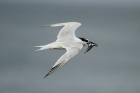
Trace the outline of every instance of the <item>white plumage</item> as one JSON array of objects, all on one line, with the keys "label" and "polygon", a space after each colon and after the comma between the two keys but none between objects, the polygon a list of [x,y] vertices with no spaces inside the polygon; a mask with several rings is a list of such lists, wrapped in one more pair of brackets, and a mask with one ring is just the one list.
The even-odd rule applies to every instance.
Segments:
[{"label": "white plumage", "polygon": [[[75,22],[68,22],[66,23],[59,23],[55,24],[45,25],[45,27],[53,27],[64,26],[60,31],[57,37],[57,40],[55,42],[45,45],[39,46],[34,46],[37,47],[41,48],[35,51],[37,51],[49,49],[65,49],[66,51],[66,53],[61,56],[57,61],[49,72],[44,78],[46,77],[57,70],[61,67],[73,57],[82,49],[83,45],[89,44],[88,45],[92,43],[93,42],[91,42],[87,39],[81,38],[77,38],[75,34],[75,30],[81,25],[81,23]],[[86,53],[87,52],[93,47],[93,46],[97,46],[97,44],[93,43],[95,45],[92,45],[92,47],[90,46],[89,45],[90,49],[87,49]]]}]

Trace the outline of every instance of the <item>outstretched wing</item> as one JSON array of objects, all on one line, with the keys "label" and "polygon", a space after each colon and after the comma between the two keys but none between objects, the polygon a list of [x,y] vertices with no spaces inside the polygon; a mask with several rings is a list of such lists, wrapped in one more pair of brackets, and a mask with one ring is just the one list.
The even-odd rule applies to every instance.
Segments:
[{"label": "outstretched wing", "polygon": [[74,22],[67,22],[65,23],[60,23],[47,25],[44,26],[56,27],[60,26],[64,26],[60,31],[57,37],[59,39],[67,38],[71,38],[76,37],[75,35],[75,31],[81,24],[82,23]]},{"label": "outstretched wing", "polygon": [[52,68],[44,78],[45,78],[49,75],[56,71],[57,70],[61,67],[73,57],[81,50],[82,46],[81,44],[77,44],[77,46],[69,47],[65,47],[68,45],[66,44],[62,43],[64,44],[60,44],[65,48],[66,48],[67,52],[59,58]]}]

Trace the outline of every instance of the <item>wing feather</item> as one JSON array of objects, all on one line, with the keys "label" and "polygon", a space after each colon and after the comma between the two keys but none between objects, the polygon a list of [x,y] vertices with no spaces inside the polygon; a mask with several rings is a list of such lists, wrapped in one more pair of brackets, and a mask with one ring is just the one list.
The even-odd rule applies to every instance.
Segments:
[{"label": "wing feather", "polygon": [[45,25],[45,27],[50,26],[48,27],[53,27],[64,26],[60,31],[57,37],[59,39],[61,39],[66,38],[64,39],[69,38],[77,37],[75,35],[75,30],[82,24],[78,22],[67,22],[65,23],[59,23],[55,24]]},{"label": "wing feather", "polygon": [[[59,69],[61,67],[73,57],[81,50],[82,47],[82,45],[78,44],[78,46],[75,47],[66,48],[67,52],[60,57],[54,65],[51,70],[48,73],[44,78],[46,78],[48,75],[52,74],[54,72]],[[65,46],[63,46],[64,48]],[[79,47],[78,47],[79,46]]]}]

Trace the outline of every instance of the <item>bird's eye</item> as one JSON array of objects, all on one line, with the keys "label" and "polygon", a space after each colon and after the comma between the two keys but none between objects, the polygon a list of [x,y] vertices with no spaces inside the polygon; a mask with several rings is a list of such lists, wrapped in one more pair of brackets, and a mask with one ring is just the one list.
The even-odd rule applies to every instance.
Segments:
[{"label": "bird's eye", "polygon": [[88,38],[87,40],[86,38],[87,42],[89,42]]}]

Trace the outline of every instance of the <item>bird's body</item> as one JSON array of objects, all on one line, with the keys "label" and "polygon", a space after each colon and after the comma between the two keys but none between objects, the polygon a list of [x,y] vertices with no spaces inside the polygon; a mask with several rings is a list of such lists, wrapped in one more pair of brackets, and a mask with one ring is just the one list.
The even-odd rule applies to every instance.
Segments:
[{"label": "bird's body", "polygon": [[75,31],[81,24],[82,23],[74,22],[68,22],[66,23],[60,23],[48,25],[45,25],[45,27],[47,26],[51,27],[64,26],[60,31],[57,37],[57,40],[55,42],[45,45],[39,46],[34,46],[37,47],[41,48],[35,51],[37,51],[49,49],[65,49],[66,51],[66,53],[61,56],[57,61],[49,72],[45,77],[46,77],[57,70],[61,67],[73,57],[82,49],[83,45],[90,44],[90,45],[86,51],[87,53],[93,46],[97,46],[98,45],[92,42],[87,39],[81,38],[77,38],[75,35]]}]

